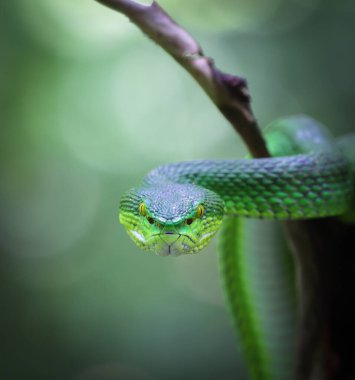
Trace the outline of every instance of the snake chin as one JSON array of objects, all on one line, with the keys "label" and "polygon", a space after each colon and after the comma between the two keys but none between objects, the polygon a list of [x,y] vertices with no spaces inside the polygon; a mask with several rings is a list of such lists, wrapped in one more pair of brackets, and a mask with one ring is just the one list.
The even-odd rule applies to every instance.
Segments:
[{"label": "snake chin", "polygon": [[164,243],[156,245],[155,250],[155,254],[162,256],[180,256],[178,255],[193,253],[192,250],[193,246],[196,244],[191,237],[187,235],[175,234],[160,234],[156,236]]},{"label": "snake chin", "polygon": [[131,237],[140,248],[160,256],[178,256],[186,254],[193,254],[198,252],[207,245],[210,240],[215,234],[215,232],[209,232],[205,234],[197,239],[195,239],[187,234],[170,232],[166,233],[156,233],[146,237],[140,232],[134,229],[127,231]]}]

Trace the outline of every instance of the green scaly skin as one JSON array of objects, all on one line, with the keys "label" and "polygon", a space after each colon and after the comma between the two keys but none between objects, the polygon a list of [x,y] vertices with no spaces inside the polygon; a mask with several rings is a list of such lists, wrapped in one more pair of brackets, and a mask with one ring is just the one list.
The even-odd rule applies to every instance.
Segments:
[{"label": "green scaly skin", "polygon": [[[206,246],[222,224],[222,219],[226,219],[220,246],[222,277],[235,322],[239,327],[252,379],[288,379],[286,375],[276,375],[272,368],[272,355],[267,336],[262,331],[263,321],[257,317],[262,311],[256,311],[257,297],[248,283],[245,262],[255,248],[242,243],[243,239],[237,235],[243,229],[233,216],[238,216],[262,219],[304,219],[347,214],[354,203],[354,167],[338,148],[335,142],[323,126],[307,116],[294,116],[273,122],[266,130],[266,139],[273,158],[257,159],[193,161],[160,166],[148,173],[140,187],[128,191],[121,199],[119,218],[134,242],[141,248],[156,254],[173,256],[196,253]],[[346,145],[355,146],[355,137],[351,136]],[[282,273],[281,268],[272,277],[279,278]]]},{"label": "green scaly skin", "polygon": [[296,296],[293,265],[292,259],[283,237],[280,225],[275,221],[268,221],[245,218],[227,217],[223,224],[219,247],[220,255],[220,269],[226,297],[243,350],[245,360],[251,379],[272,380],[293,380],[296,334]]}]

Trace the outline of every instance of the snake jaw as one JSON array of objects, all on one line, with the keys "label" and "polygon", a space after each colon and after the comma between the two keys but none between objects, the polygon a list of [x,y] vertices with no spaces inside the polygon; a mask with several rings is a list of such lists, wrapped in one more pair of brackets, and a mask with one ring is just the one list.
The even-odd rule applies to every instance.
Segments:
[{"label": "snake jaw", "polygon": [[164,232],[162,231],[155,233],[144,235],[143,231],[139,230],[136,228],[127,228],[127,232],[136,245],[145,250],[161,256],[179,256],[185,254],[193,254],[198,252],[207,245],[210,240],[214,235],[216,231],[210,231],[200,236],[193,237],[185,232],[171,231],[169,230]]},{"label": "snake jaw", "polygon": [[[194,253],[193,251],[193,247],[196,246],[196,242],[190,235],[183,234],[176,232],[169,232],[164,232],[155,234],[148,238],[147,242],[148,249],[148,250],[152,251],[158,255],[163,256],[178,256],[184,254]],[[155,239],[159,239],[161,241],[156,242]],[[160,243],[163,242],[163,244]]]},{"label": "snake jaw", "polygon": [[143,243],[147,242],[146,241],[145,237],[142,234],[135,230],[130,230],[130,233],[139,241]]}]

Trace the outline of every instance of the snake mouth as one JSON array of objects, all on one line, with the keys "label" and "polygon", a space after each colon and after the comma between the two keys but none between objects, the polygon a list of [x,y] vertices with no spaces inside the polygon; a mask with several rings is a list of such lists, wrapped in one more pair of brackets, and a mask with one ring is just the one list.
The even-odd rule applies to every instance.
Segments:
[{"label": "snake mouth", "polygon": [[[165,256],[178,256],[182,254],[187,253],[196,245],[196,241],[188,235],[175,232],[171,231],[167,231],[165,232],[157,233],[151,236],[148,240],[155,237],[159,239],[165,248],[161,247],[159,250],[159,254]],[[189,245],[187,242],[183,240],[186,239],[190,241]]]},{"label": "snake mouth", "polygon": [[148,240],[153,237],[159,236],[165,243],[169,244],[167,241],[175,239],[176,240],[172,241],[171,245],[175,243],[181,236],[185,237],[190,240],[193,244],[196,244],[196,241],[186,234],[184,234],[173,232],[168,231],[168,232],[157,233],[150,236]]},{"label": "snake mouth", "polygon": [[196,246],[196,241],[189,235],[170,230],[166,231],[161,231],[157,233],[154,233],[146,237],[138,231],[134,230],[129,230],[130,234],[136,243],[141,247],[146,250],[151,251],[163,256],[178,256],[182,254],[192,253]]}]

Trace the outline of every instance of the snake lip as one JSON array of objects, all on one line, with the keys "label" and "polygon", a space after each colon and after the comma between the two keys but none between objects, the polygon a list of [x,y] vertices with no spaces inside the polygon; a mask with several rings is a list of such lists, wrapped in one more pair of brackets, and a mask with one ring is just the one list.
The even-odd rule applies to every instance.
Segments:
[{"label": "snake lip", "polygon": [[191,242],[195,244],[196,243],[194,239],[192,239],[189,235],[183,234],[180,235],[186,237],[187,237]]},{"label": "snake lip", "polygon": [[196,244],[196,241],[189,236],[189,235],[173,232],[168,231],[168,232],[161,233],[157,233],[150,236],[152,237],[157,236],[161,237],[161,236],[166,234],[167,235],[178,235],[178,237],[175,242],[174,241],[171,245],[178,241],[181,236],[183,236],[187,238],[194,244]]}]

